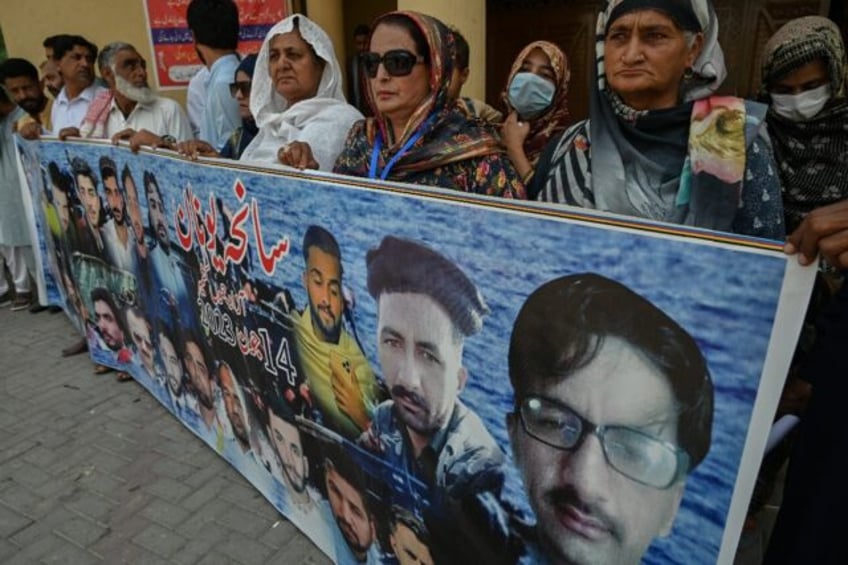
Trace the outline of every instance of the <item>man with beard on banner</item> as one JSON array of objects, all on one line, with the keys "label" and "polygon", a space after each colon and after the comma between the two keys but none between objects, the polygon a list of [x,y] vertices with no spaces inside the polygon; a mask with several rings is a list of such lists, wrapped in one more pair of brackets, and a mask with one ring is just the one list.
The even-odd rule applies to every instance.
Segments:
[{"label": "man with beard on banner", "polygon": [[293,410],[287,401],[279,395],[271,393],[266,395],[265,402],[267,406],[267,432],[275,461],[272,465],[272,474],[275,480],[272,486],[274,503],[292,516],[295,523],[303,530],[312,534],[324,551],[330,550],[319,541],[330,537],[329,522],[325,521],[319,510],[321,495],[312,483],[307,442],[315,441],[312,437],[302,432],[297,423]]},{"label": "man with beard on banner", "polygon": [[[479,332],[489,309],[475,284],[451,261],[434,250],[414,241],[389,236],[366,254],[368,292],[377,302],[377,350],[379,361],[391,398],[377,407],[370,426],[358,439],[359,444],[391,465],[398,474],[412,476],[427,485],[430,505],[424,520],[433,538],[433,552],[438,561],[454,562],[474,554],[488,563],[505,562],[499,543],[504,539],[501,493],[505,478],[505,456],[479,416],[467,407],[458,397],[466,385],[468,373],[462,361],[465,338]],[[455,542],[456,536],[463,536],[467,542],[458,546]]]},{"label": "man with beard on banner", "polygon": [[330,526],[335,559],[335,563],[352,565],[364,563],[368,565],[375,565],[382,562],[377,537],[377,530],[374,498],[371,494],[369,478],[341,446],[334,444],[329,444],[323,447],[323,465],[326,500],[321,502],[321,512]]},{"label": "man with beard on banner", "polygon": [[134,251],[129,229],[126,205],[123,194],[119,186],[117,166],[112,158],[103,156],[99,161],[101,180],[104,190],[114,237],[106,239],[105,243],[109,251],[113,266],[124,271],[132,271],[134,266],[133,255]]},{"label": "man with beard on banner", "polygon": [[132,353],[128,348],[127,331],[122,314],[115,301],[113,294],[104,287],[93,288],[90,294],[94,316],[94,320],[99,340],[114,356],[113,363],[126,364],[131,360]]},{"label": "man with beard on banner", "polygon": [[452,262],[435,251],[414,241],[389,236],[366,254],[368,291],[377,302],[377,335],[379,361],[391,398],[378,406],[370,426],[359,439],[360,445],[381,456],[398,469],[413,475],[432,488],[437,487],[458,498],[481,489],[498,491],[502,485],[505,457],[479,417],[458,399],[469,375],[462,363],[463,340],[482,329],[483,317],[489,310],[474,283]]},{"label": "man with beard on banner", "polygon": [[185,420],[193,430],[209,445],[218,451],[219,441],[223,440],[222,426],[219,420],[216,408],[217,388],[211,373],[212,359],[207,342],[200,334],[189,329],[183,328],[184,355],[183,359],[188,377],[188,382],[192,395],[189,404],[193,414]]},{"label": "man with beard on banner", "polygon": [[320,226],[312,225],[307,228],[303,240],[302,251],[305,264],[302,280],[308,297],[308,306],[300,313],[292,312],[298,350],[312,398],[320,412],[322,424],[352,440],[356,439],[369,424],[378,399],[376,379],[357,342],[344,326],[343,315],[346,307],[342,290],[343,270],[339,245],[332,234]]}]

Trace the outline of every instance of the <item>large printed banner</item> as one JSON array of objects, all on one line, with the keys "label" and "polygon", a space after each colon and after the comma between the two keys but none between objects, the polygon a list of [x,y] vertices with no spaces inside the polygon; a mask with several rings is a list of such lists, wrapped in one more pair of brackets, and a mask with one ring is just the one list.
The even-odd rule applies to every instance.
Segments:
[{"label": "large printed banner", "polygon": [[[192,36],[186,22],[186,9],[191,0],[145,0],[145,9],[155,61],[156,74],[159,89],[185,88],[192,76],[203,66],[194,49]],[[283,0],[236,0],[239,10],[239,39],[238,52],[245,54],[257,52],[268,30],[287,15],[287,3]]]},{"label": "large printed banner", "polygon": [[223,162],[192,163],[167,152],[132,154],[124,148],[89,142],[46,141],[23,148],[46,272],[54,276],[61,303],[85,334],[94,360],[128,372],[203,441],[225,458],[330,557],[341,563],[570,562],[714,563],[731,561],[814,273],[785,258],[776,244],[513,203],[333,176],[246,168]]}]

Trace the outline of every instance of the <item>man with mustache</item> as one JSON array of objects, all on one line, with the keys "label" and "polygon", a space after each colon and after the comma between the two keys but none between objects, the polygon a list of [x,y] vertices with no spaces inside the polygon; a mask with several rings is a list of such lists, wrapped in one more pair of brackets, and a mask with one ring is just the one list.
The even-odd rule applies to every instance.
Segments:
[{"label": "man with mustache", "polygon": [[382,456],[389,464],[418,478],[434,491],[435,495],[444,494],[453,499],[463,499],[484,491],[499,494],[503,481],[503,468],[505,457],[479,417],[457,398],[467,382],[468,373],[462,362],[464,340],[482,329],[483,317],[489,310],[477,288],[455,264],[437,252],[417,242],[389,236],[366,254],[368,292],[377,302],[377,351],[384,378],[392,398],[377,406],[370,428],[357,440],[365,448]]},{"label": "man with mustache", "polygon": [[293,313],[298,351],[313,401],[320,412],[322,424],[350,439],[356,439],[367,426],[377,402],[377,385],[375,377],[356,340],[343,326],[344,300],[342,293],[343,270],[339,245],[332,234],[320,226],[310,225],[304,235],[302,249],[305,265],[302,281],[308,297],[308,307],[301,313]]},{"label": "man with mustache", "polygon": [[335,549],[335,562],[349,564],[363,563],[372,564],[382,563],[377,542],[376,522],[371,508],[366,479],[362,471],[342,448],[329,444],[325,449],[324,458],[324,482],[329,510],[336,527],[330,527]]},{"label": "man with mustache", "polygon": [[106,89],[95,85],[94,65],[97,55],[97,47],[79,35],[62,35],[57,37],[53,45],[53,56],[65,84],[53,104],[51,115],[52,131],[59,132],[66,128],[79,128],[92,102],[98,94]]},{"label": "man with mustache", "polygon": [[514,457],[537,520],[533,537],[525,541],[528,562],[571,563],[638,563],[655,537],[669,535],[684,492],[687,475],[704,459],[710,447],[713,410],[713,386],[706,362],[696,343],[685,330],[646,299],[617,282],[592,273],[560,277],[534,290],[521,308],[513,328],[509,351],[509,376],[515,392],[515,411],[506,417]]},{"label": "man with mustache", "polygon": [[27,114],[16,123],[18,133],[25,137],[32,137],[32,133],[28,134],[27,129],[34,128],[37,133],[50,131],[50,101],[44,93],[38,74],[38,70],[28,60],[17,58],[9,58],[0,65],[0,75],[4,85],[15,103]]}]

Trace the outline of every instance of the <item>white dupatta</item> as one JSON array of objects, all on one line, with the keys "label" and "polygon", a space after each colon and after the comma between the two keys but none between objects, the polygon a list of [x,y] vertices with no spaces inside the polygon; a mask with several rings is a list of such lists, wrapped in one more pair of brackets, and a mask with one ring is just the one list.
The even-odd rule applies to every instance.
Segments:
[{"label": "white dupatta", "polygon": [[[277,163],[277,153],[280,148],[294,141],[309,143],[314,157],[322,171],[331,171],[336,159],[343,149],[347,133],[356,121],[363,119],[362,114],[353,106],[347,103],[343,93],[341,68],[335,55],[332,42],[324,30],[301,14],[294,14],[277,23],[267,34],[258,55],[251,91],[250,104],[259,132],[242,154],[240,160],[266,164]],[[316,96],[291,105],[275,91],[268,69],[269,44],[275,36],[293,31],[296,17],[298,21],[298,30],[303,39],[312,46],[318,56],[326,62]]]}]

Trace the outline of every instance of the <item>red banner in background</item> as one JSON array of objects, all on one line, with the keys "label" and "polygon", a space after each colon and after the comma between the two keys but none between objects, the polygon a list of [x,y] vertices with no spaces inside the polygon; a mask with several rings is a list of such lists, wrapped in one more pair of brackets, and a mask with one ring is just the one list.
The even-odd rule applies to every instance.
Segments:
[{"label": "red banner in background", "polygon": [[[193,46],[191,33],[187,26],[185,14],[190,0],[145,0],[147,18],[152,50],[155,60],[156,78],[159,89],[178,88],[186,87],[190,79],[202,66]],[[273,25],[285,17],[288,11],[285,0],[234,0],[239,8],[240,29],[238,51],[242,54],[257,52],[266,33]]]}]

